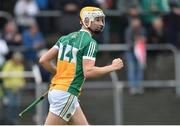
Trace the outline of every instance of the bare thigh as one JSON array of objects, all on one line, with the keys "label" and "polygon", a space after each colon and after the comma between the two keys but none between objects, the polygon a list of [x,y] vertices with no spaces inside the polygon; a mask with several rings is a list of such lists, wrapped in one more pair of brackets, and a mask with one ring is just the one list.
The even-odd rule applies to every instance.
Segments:
[{"label": "bare thigh", "polygon": [[75,125],[89,125],[87,120],[86,119],[86,118],[80,106],[78,107],[77,108],[74,114],[71,118],[69,122],[68,123],[68,124]]},{"label": "bare thigh", "polygon": [[58,116],[50,112],[49,112],[44,125],[67,125],[67,122],[66,122]]}]

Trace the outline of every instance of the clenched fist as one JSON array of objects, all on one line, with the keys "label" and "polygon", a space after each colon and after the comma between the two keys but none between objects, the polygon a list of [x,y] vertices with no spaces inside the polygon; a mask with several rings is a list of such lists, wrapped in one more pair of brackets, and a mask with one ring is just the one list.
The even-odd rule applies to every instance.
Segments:
[{"label": "clenched fist", "polygon": [[118,70],[122,68],[123,67],[123,63],[121,59],[119,58],[117,58],[112,61],[112,65],[111,65],[113,69],[114,70]]}]

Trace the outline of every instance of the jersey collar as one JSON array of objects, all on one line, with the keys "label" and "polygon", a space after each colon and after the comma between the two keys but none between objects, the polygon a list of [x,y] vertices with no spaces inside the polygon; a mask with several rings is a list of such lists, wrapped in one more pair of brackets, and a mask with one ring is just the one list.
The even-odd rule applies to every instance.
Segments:
[{"label": "jersey collar", "polygon": [[86,32],[92,37],[91,33],[87,30],[83,28],[79,31],[83,31]]}]

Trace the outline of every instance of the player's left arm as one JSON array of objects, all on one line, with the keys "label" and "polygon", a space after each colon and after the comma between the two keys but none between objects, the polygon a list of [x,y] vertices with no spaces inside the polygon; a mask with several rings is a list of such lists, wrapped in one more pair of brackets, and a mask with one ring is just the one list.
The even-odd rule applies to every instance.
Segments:
[{"label": "player's left arm", "polygon": [[97,43],[92,41],[93,42],[91,42],[84,48],[83,61],[83,71],[85,78],[93,78],[97,77],[102,76],[113,71],[121,69],[123,67],[123,63],[121,59],[119,58],[113,60],[111,65],[107,65],[102,67],[99,67],[95,66],[96,55],[97,51]]},{"label": "player's left arm", "polygon": [[111,72],[116,70],[120,70],[123,66],[123,63],[121,59],[119,58],[117,58],[113,60],[111,65],[107,65],[102,67],[95,66],[95,62],[94,60],[86,59],[83,60],[83,70],[85,78],[94,78],[99,77]]}]

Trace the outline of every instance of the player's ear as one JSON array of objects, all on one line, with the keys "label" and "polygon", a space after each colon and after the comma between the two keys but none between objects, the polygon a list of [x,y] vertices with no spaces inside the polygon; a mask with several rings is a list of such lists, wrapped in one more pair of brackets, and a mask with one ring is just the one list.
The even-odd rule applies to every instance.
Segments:
[{"label": "player's ear", "polygon": [[90,21],[88,17],[87,16],[84,20],[85,25],[88,26]]},{"label": "player's ear", "polygon": [[86,26],[84,27],[89,27],[90,23],[90,20],[87,16],[84,20],[84,22],[80,17],[80,24]]},{"label": "player's ear", "polygon": [[80,25],[84,24],[82,22],[82,20],[80,16],[79,15]]}]

